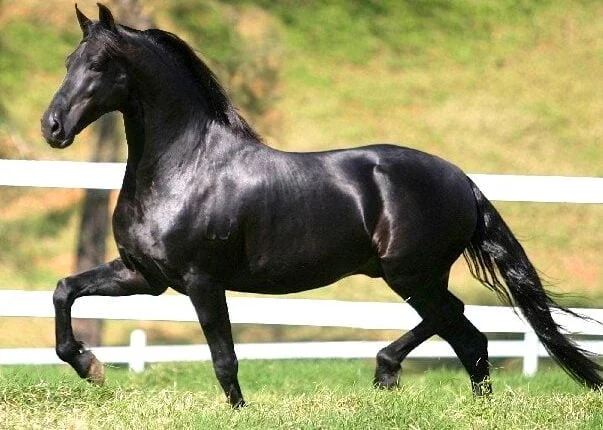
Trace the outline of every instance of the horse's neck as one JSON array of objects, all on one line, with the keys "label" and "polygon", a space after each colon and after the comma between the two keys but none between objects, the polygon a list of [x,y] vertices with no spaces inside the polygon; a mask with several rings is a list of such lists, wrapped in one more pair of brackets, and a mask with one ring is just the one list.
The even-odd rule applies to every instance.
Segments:
[{"label": "horse's neck", "polygon": [[188,85],[174,85],[174,77],[170,75],[171,70],[164,67],[153,67],[144,62],[132,63],[130,71],[134,82],[143,83],[134,88],[130,104],[124,111],[125,132],[128,143],[128,161],[126,171],[126,181],[131,187],[148,185],[153,182],[157,185],[172,180],[185,170],[197,169],[203,171],[203,163],[215,163],[215,156],[224,159],[226,153],[234,153],[253,138],[243,138],[236,132],[213,118],[209,113],[211,108],[195,89],[196,83],[191,81]]},{"label": "horse's neck", "polygon": [[144,120],[142,116],[142,110],[134,109],[123,114],[126,139],[128,148],[126,168],[125,174],[120,194],[120,199],[135,195],[136,189],[136,172],[141,161],[144,149]]},{"label": "horse's neck", "polygon": [[226,153],[235,153],[243,147],[254,143],[239,138],[226,127],[209,120],[201,113],[197,112],[195,116],[187,118],[180,123],[170,113],[162,113],[166,118],[161,118],[161,112],[153,112],[139,104],[139,108],[124,114],[124,121],[128,151],[128,156],[124,186],[131,188],[153,182],[157,185],[164,180],[171,180],[183,173],[187,169],[195,169],[205,172],[209,170],[203,167],[204,162],[215,165],[216,161],[224,161]]}]

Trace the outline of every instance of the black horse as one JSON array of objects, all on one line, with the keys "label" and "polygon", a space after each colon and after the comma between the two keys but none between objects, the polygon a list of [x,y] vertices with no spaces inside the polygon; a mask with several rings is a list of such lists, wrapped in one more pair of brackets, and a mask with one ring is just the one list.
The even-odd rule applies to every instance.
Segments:
[{"label": "black horse", "polygon": [[533,266],[495,208],[459,168],[433,155],[392,145],[377,145],[354,149],[311,153],[288,153],[269,148],[239,114],[208,67],[177,36],[157,29],[138,31],[115,23],[110,11],[100,4],[99,21],[93,22],[75,8],[84,39],[66,61],[67,75],[42,119],[42,133],[52,148],[67,148],[79,132],[107,111],[123,112],[128,148],[127,167],[112,224],[120,258],[91,270],[59,281],[53,298],[56,314],[56,352],[84,378],[101,384],[105,378],[102,364],[73,337],[70,308],[76,298],[88,295],[120,296],[138,294],[160,294],[170,287],[190,297],[211,351],[216,376],[233,408],[245,404],[236,374],[238,369],[225,296],[225,290],[272,294],[290,293],[321,287],[348,275],[359,274],[381,278],[419,313],[423,322],[378,353],[374,384],[385,388],[396,387],[402,360],[417,346],[435,334],[448,341],[469,374],[475,395],[490,393],[487,339],[463,314],[464,304],[447,290],[451,264],[463,253],[474,276],[508,302],[521,310],[553,358],[575,379],[592,388],[601,387],[600,367],[563,335],[551,316],[552,309],[570,312],[548,297]]}]

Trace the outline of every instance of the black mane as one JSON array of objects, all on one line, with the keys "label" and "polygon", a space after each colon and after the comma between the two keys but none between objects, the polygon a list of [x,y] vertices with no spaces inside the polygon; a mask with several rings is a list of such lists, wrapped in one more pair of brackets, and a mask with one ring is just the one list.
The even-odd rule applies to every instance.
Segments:
[{"label": "black mane", "polygon": [[[178,64],[187,69],[192,76],[202,98],[207,105],[208,110],[207,114],[214,120],[229,128],[239,136],[261,141],[261,138],[249,123],[242,117],[213,72],[196,54],[194,50],[185,42],[173,33],[157,29],[151,29],[140,31],[120,25],[120,33],[141,38],[161,50]],[[129,48],[115,39],[115,35],[107,31],[101,31],[100,36],[111,50],[124,54],[128,53]]]}]

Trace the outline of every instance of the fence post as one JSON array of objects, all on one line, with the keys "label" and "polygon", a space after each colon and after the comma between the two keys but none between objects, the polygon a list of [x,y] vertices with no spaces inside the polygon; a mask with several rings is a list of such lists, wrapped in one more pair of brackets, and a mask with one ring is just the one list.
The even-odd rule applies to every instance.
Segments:
[{"label": "fence post", "polygon": [[146,333],[140,329],[136,329],[131,332],[130,339],[130,348],[129,369],[136,373],[140,373],[144,371],[145,365],[144,354],[144,350],[146,346]]},{"label": "fence post", "polygon": [[524,335],[524,343],[523,368],[523,372],[524,376],[533,376],[537,372],[538,366],[538,352],[540,343],[538,338],[536,334],[532,328],[528,326]]}]

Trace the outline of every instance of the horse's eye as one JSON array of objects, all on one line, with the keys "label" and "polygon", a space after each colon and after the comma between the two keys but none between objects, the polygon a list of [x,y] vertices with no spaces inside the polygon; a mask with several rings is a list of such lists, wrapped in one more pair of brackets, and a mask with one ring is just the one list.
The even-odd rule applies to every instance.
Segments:
[{"label": "horse's eye", "polygon": [[107,70],[107,62],[105,61],[94,61],[89,64],[89,69],[93,71],[102,72]]}]

